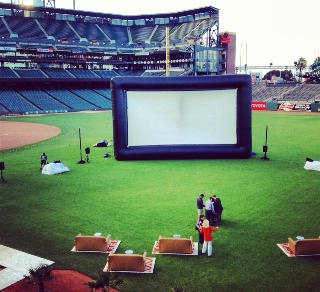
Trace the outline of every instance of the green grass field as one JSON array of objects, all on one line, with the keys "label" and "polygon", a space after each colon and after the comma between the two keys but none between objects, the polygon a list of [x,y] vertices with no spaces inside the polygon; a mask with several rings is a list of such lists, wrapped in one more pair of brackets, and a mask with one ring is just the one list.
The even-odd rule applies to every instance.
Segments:
[{"label": "green grass field", "polygon": [[[0,161],[4,161],[6,168],[3,173],[7,183],[0,184],[0,243],[54,261],[55,269],[74,269],[92,277],[101,272],[106,263],[107,254],[71,253],[75,235],[82,233],[88,235],[100,232],[122,241],[117,252],[122,253],[129,248],[141,254],[145,251],[152,257],[152,248],[159,235],[168,236],[179,234],[183,237],[193,236],[198,242],[198,236],[194,226],[197,218],[196,199],[203,191],[207,197],[216,193],[221,199],[224,207],[223,224],[218,233],[214,233],[213,255],[183,256],[157,255],[154,274],[121,274],[124,283],[121,291],[166,291],[175,286],[185,287],[189,291],[319,291],[320,284],[319,269],[320,257],[288,257],[275,245],[299,234],[309,239],[320,236],[319,187],[320,172],[306,171],[303,167],[307,156],[320,161],[319,141],[320,115],[270,112],[253,112],[252,129],[253,150],[257,155],[245,160],[115,161],[112,147],[96,148],[91,146],[104,138],[112,143],[112,112],[101,112],[3,118],[0,120],[23,121],[55,125],[61,128],[61,134],[49,140],[27,146],[0,152]],[[51,176],[43,175],[39,169],[39,160],[42,152],[47,152],[49,161],[60,160],[70,169],[69,173]],[[76,164],[80,159],[78,128],[82,136],[82,148],[91,147],[90,163]],[[266,125],[268,125],[269,162],[262,160]],[[102,157],[107,151],[112,155],[108,158]]]}]

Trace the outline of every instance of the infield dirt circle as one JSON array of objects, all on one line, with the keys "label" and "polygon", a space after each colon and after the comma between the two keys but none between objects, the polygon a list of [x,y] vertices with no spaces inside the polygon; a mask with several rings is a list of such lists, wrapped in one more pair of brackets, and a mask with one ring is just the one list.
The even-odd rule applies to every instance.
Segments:
[{"label": "infield dirt circle", "polygon": [[8,149],[30,144],[48,139],[58,135],[61,131],[61,129],[55,126],[34,123],[22,122],[18,122],[0,121],[0,150]]}]

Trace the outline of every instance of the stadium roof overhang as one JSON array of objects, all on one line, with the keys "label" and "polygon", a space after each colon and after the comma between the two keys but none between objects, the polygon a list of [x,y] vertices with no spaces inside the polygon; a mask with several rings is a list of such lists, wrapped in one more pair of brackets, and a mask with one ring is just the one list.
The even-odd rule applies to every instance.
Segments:
[{"label": "stadium roof overhang", "polygon": [[[56,14],[71,15],[76,16],[83,19],[83,21],[86,21],[86,16],[89,16],[97,18],[113,19],[126,20],[138,20],[142,19],[146,20],[160,18],[169,18],[172,20],[187,16],[192,16],[194,20],[205,17],[207,18],[213,15],[218,15],[220,10],[211,6],[177,12],[162,13],[154,14],[125,15],[119,14],[105,13],[88,11],[68,9],[45,7],[37,7],[29,5],[25,5],[9,4],[0,2],[0,9],[10,10],[16,13],[23,11],[29,11],[40,12],[52,15]],[[190,21],[190,19],[182,19],[179,21]]]},{"label": "stadium roof overhang", "polygon": [[[76,40],[70,40],[68,44],[62,43],[61,40],[47,41],[38,40],[34,41],[17,39],[4,42],[0,40],[2,46],[13,45],[22,48],[36,49],[40,47],[47,48],[52,48],[56,51],[67,51],[82,50],[86,53],[98,53],[108,55],[126,54],[141,55],[148,55],[158,52],[165,51],[168,47],[171,51],[192,52],[195,44],[207,46],[212,46],[217,45],[217,37],[219,34],[219,10],[211,6],[177,12],[154,14],[132,15],[125,15],[55,8],[45,7],[37,7],[22,5],[0,3],[0,15],[23,16],[27,13],[28,17],[52,19],[53,21],[58,20],[64,20],[78,22],[113,25],[127,28],[130,40],[131,28],[136,28],[153,27],[152,32],[148,34],[141,33],[141,41],[137,42],[130,41],[125,43],[110,39],[110,42],[105,42],[81,44]],[[154,36],[168,27],[169,29],[169,37],[170,43],[166,44],[166,36],[162,33],[162,37],[155,40]],[[207,36],[205,41],[202,37]]]}]

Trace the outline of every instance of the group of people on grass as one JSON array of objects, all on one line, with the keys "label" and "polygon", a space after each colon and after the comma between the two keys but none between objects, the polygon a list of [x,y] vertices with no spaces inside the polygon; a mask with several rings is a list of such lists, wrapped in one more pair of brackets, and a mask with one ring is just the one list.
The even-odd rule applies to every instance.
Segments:
[{"label": "group of people on grass", "polygon": [[[197,199],[197,203],[198,219],[195,228],[199,234],[199,244],[202,245],[202,253],[204,254],[208,251],[208,256],[212,256],[212,240],[213,242],[212,232],[217,232],[220,227],[213,227],[214,220],[216,220],[218,226],[221,224],[221,218],[223,207],[220,198],[214,195],[204,202],[203,199],[205,194],[201,194]],[[203,214],[205,209],[205,215]]]}]

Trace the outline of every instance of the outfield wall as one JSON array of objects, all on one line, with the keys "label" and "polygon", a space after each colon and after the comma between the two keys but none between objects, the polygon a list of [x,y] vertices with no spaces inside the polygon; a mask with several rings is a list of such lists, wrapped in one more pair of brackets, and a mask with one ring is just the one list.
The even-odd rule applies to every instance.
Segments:
[{"label": "outfield wall", "polygon": [[320,112],[320,103],[316,103],[296,102],[273,102],[257,101],[253,101],[251,105],[251,109],[254,111],[276,111],[280,110],[285,111],[294,111],[313,112]]}]

